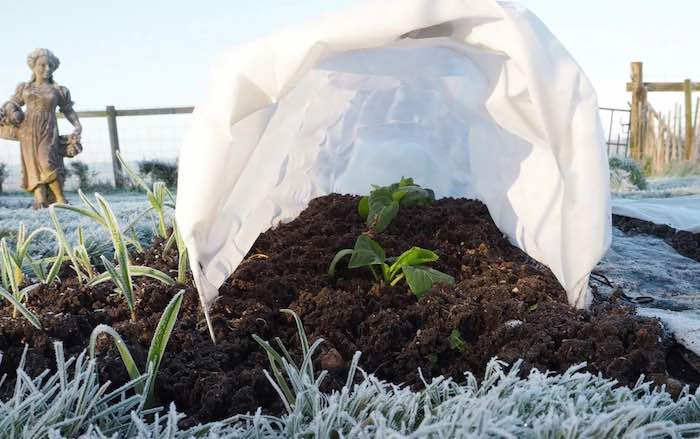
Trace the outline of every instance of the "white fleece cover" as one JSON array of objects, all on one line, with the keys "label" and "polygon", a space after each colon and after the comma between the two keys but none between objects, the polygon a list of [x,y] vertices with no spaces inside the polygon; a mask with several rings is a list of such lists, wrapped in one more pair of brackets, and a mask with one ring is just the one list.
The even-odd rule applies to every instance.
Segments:
[{"label": "white fleece cover", "polygon": [[259,234],[281,222],[293,220],[313,198],[332,193],[368,194],[371,184],[388,184],[406,175],[442,196],[477,198],[485,203],[495,223],[511,241],[537,260],[549,266],[567,292],[570,304],[580,308],[589,305],[588,275],[607,249],[611,238],[609,176],[595,92],[587,78],[563,46],[533,14],[516,4],[484,0],[375,0],[362,2],[341,13],[331,14],[227,51],[211,68],[207,95],[196,107],[180,153],[176,217],[191,258],[193,275],[206,313],[218,294],[218,289],[244,258]]}]

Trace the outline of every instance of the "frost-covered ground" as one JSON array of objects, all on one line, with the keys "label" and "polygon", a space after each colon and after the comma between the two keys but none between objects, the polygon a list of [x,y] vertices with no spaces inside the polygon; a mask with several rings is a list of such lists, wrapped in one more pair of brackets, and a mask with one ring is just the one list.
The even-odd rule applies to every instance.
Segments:
[{"label": "frost-covered ground", "polygon": [[645,190],[638,190],[629,184],[619,184],[618,191],[613,194],[615,197],[641,199],[642,198],[666,198],[700,194],[700,175],[690,175],[682,177],[660,177],[648,179],[648,188]]},{"label": "frost-covered ground", "polygon": [[[0,238],[5,236],[14,237],[17,232],[20,221],[24,224],[30,232],[40,227],[47,227],[54,228],[47,209],[35,210],[31,208],[32,202],[32,197],[24,193],[0,194]],[[90,219],[75,213],[57,209],[57,215],[68,240],[75,240],[77,229],[82,226],[88,248],[109,255],[112,251],[111,242],[107,231],[103,229]],[[105,195],[122,226],[129,224],[142,212],[148,209],[149,205],[144,194],[139,192],[118,192]],[[151,215],[146,215],[134,228],[137,236],[143,241],[147,241],[153,236],[154,220]],[[32,252],[43,256],[48,254],[55,253],[57,243],[51,238],[41,240],[37,240],[35,245],[31,248]],[[79,207],[83,206],[76,193],[67,193],[69,204]],[[94,197],[91,193],[88,197],[94,202]]]},{"label": "frost-covered ground", "polygon": [[[625,293],[633,297],[646,296],[654,299],[639,309],[638,314],[660,318],[667,328],[676,336],[677,340],[700,356],[700,263],[679,255],[661,239],[646,235],[627,236],[615,228],[611,248],[595,269],[607,276],[616,286],[621,286]],[[649,178],[647,190],[632,190],[630,182],[616,185],[618,192],[613,192],[613,212],[697,233],[700,229],[700,174],[681,177]],[[604,292],[609,289],[601,285]]]},{"label": "frost-covered ground", "polygon": [[604,274],[616,285],[621,287],[626,294],[632,297],[649,296],[655,300],[647,306],[656,307],[678,311],[687,310],[698,310],[700,318],[700,263],[680,255],[661,239],[646,235],[627,236],[618,229],[613,228],[613,239],[610,249],[598,265],[596,271]]}]

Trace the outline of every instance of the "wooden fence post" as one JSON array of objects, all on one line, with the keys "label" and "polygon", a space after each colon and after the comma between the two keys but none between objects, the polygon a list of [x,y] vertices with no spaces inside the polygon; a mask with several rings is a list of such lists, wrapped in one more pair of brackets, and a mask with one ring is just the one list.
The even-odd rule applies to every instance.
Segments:
[{"label": "wooden fence post", "polygon": [[641,112],[646,99],[646,95],[644,87],[642,62],[631,62],[632,99],[630,125],[630,157],[635,160],[641,160],[641,138],[640,133],[641,117]]},{"label": "wooden fence post", "polygon": [[121,164],[117,157],[117,153],[119,150],[119,142],[116,117],[117,117],[116,111],[114,106],[107,106],[106,109],[110,143],[115,187],[120,189],[123,188],[123,177]]},{"label": "wooden fence post", "polygon": [[690,79],[686,79],[684,82],[685,106],[685,138],[684,159],[689,160],[694,157],[694,136],[692,106],[692,85]]}]

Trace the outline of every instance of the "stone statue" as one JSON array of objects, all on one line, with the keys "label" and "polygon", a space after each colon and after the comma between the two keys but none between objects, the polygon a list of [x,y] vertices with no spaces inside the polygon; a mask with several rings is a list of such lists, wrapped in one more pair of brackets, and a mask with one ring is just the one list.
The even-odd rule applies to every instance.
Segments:
[{"label": "stone statue", "polygon": [[[22,165],[22,188],[34,194],[34,208],[46,207],[53,202],[67,203],[62,189],[65,178],[64,157],[72,157],[82,151],[80,140],[82,126],[74,109],[68,89],[55,83],[53,79],[53,72],[59,67],[60,61],[52,52],[46,49],[36,49],[27,56],[27,64],[33,72],[30,81],[18,85],[14,94],[9,101],[0,106],[0,137],[20,141]],[[57,106],[65,117],[74,127],[73,134],[60,137],[55,112]],[[26,104],[26,114],[21,110]]]}]

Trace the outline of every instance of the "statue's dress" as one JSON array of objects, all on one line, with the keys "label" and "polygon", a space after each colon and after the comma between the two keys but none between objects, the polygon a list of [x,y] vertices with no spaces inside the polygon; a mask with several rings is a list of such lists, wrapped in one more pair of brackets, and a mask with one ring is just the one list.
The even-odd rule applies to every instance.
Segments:
[{"label": "statue's dress", "polygon": [[72,112],[73,103],[67,88],[53,84],[44,84],[38,87],[32,83],[20,83],[12,99],[19,107],[26,105],[26,114],[18,133],[21,148],[22,170],[22,188],[31,192],[35,190],[38,185],[51,183],[57,180],[62,183],[65,177],[65,170],[62,157],[59,153],[59,133],[55,110],[57,106],[63,114]]}]

